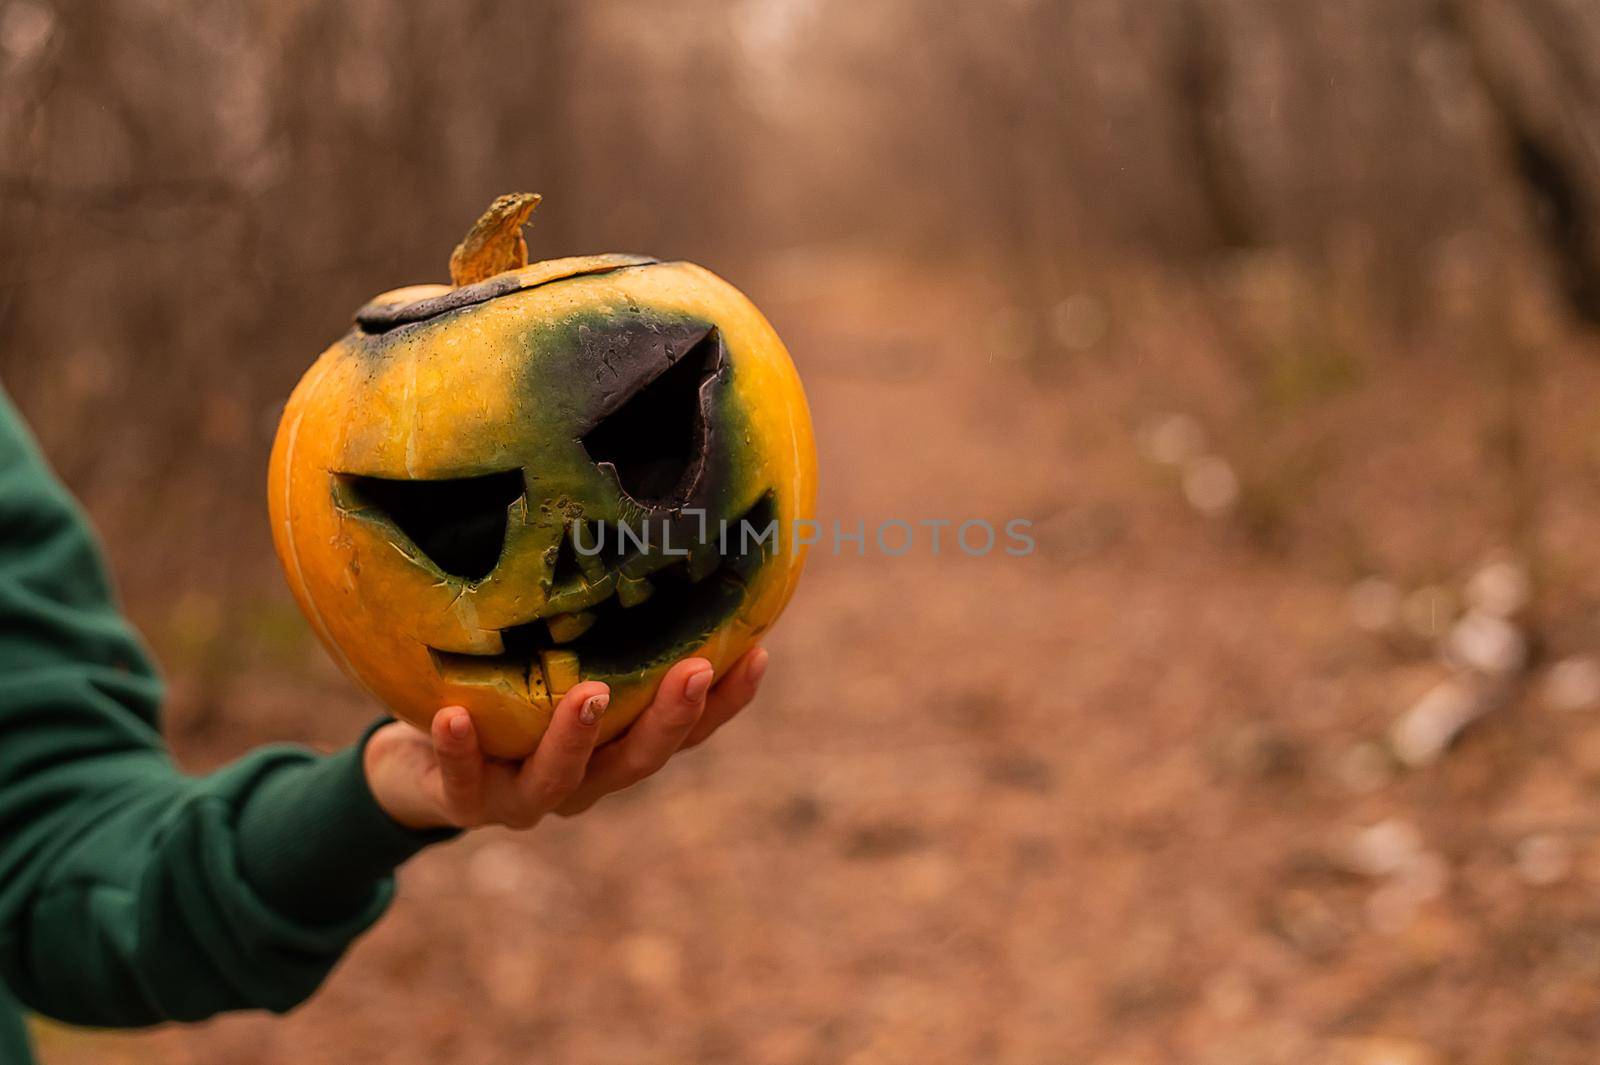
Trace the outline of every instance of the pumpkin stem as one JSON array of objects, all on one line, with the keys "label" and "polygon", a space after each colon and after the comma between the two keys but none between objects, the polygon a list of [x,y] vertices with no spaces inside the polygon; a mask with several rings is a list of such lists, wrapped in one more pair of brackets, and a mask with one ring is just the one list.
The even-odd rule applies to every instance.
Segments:
[{"label": "pumpkin stem", "polygon": [[505,271],[517,269],[528,264],[528,249],[521,230],[541,200],[541,195],[534,193],[512,193],[497,197],[452,252],[449,265],[453,286],[460,287],[478,282]]}]

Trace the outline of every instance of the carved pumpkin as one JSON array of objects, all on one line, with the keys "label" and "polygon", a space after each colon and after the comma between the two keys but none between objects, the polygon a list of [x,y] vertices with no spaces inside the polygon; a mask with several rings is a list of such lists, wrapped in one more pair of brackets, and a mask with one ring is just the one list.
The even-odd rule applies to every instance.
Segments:
[{"label": "carved pumpkin", "polygon": [[472,713],[487,753],[518,758],[534,749],[561,694],[581,680],[602,680],[613,689],[601,739],[616,735],[647,705],[670,663],[697,654],[725,670],[772,625],[794,590],[804,557],[790,536],[814,505],[815,459],[809,414],[796,371],[772,326],[740,292],[699,265],[612,254],[528,263],[520,230],[539,197],[519,194],[498,199],[451,258],[453,286],[418,285],[382,294],[357,312],[355,328],[322,354],[292,393],[276,436],[267,485],[275,546],[301,610],[340,665],[403,719],[424,728],[442,705],[463,705]]}]

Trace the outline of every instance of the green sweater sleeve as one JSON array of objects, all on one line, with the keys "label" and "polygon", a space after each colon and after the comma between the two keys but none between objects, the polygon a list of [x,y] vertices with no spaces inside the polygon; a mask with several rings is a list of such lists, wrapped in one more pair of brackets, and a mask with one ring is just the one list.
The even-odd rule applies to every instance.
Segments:
[{"label": "green sweater sleeve", "polygon": [[438,835],[407,832],[384,815],[365,786],[358,747],[326,758],[288,746],[261,749],[210,776],[190,777],[175,769],[158,734],[157,714],[162,689],[137,636],[116,609],[95,540],[75,503],[48,470],[8,399],[0,392],[0,980],[14,997],[38,1012],[69,1022],[113,1027],[195,1019],[232,1008],[288,1009],[311,994],[354,937],[374,922],[391,898],[393,868]]}]

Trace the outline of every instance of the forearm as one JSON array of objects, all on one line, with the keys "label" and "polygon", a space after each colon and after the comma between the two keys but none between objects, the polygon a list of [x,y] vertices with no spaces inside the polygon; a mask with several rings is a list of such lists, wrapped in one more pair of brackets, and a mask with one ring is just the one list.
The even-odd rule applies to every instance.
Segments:
[{"label": "forearm", "polygon": [[277,910],[297,920],[316,922],[339,921],[367,905],[375,883],[387,880],[396,868],[423,847],[455,836],[457,829],[417,831],[402,827],[380,808],[370,789],[362,764],[363,748],[377,724],[354,745],[328,757],[310,757],[296,748],[279,748],[258,752],[257,757],[291,760],[260,780],[237,820],[241,876]]},{"label": "forearm", "polygon": [[142,1024],[242,1007],[286,1008],[310,993],[353,938],[379,915],[392,890],[392,868],[430,838],[400,831],[373,804],[353,754],[322,758],[288,747],[258,751],[207,778],[181,774],[166,755],[156,724],[162,688],[135,632],[116,608],[96,542],[79,509],[49,470],[6,398],[0,392],[0,734],[0,978],[15,996],[42,1012],[67,1020],[103,1025]]},{"label": "forearm", "polygon": [[312,993],[350,943],[380,915],[391,895],[394,866],[439,835],[407,832],[386,818],[366,793],[356,749],[324,758],[291,747],[260,750],[206,778],[184,777],[156,752],[127,764],[104,787],[78,789],[71,802],[51,816],[51,837],[71,844],[37,849],[44,873],[28,876],[26,861],[13,861],[30,883],[25,899],[14,899],[0,932],[0,973],[17,998],[42,1013],[74,1023],[120,1026],[198,1019],[226,1009],[288,1009]]}]

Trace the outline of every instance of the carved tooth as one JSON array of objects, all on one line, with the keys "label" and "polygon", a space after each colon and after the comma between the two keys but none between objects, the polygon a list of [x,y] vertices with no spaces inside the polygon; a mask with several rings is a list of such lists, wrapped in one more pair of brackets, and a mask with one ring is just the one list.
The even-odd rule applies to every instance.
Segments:
[{"label": "carved tooth", "polygon": [[[596,549],[601,545],[601,537],[607,535],[602,523],[585,521],[580,532],[577,523],[569,523],[567,535],[569,539],[578,565],[586,580],[592,584],[604,578],[606,571],[605,561],[602,557],[603,551]],[[588,553],[578,550],[580,541]]]},{"label": "carved tooth", "polygon": [[633,554],[623,561],[618,568],[619,576],[625,580],[632,579],[642,579],[652,572],[663,567],[669,560],[659,554]]},{"label": "carved tooth", "polygon": [[541,650],[539,654],[541,670],[544,676],[546,687],[554,701],[578,683],[581,678],[579,656],[574,652],[567,650]]},{"label": "carved tooth", "polygon": [[616,593],[621,605],[625,608],[630,608],[647,600],[653,591],[653,586],[647,578],[641,577],[635,578],[619,577]]},{"label": "carved tooth", "polygon": [[558,643],[566,643],[579,637],[591,627],[597,619],[597,615],[587,611],[572,613],[563,613],[546,618],[545,623],[552,639]]},{"label": "carved tooth", "polygon": [[540,664],[532,663],[527,674],[528,697],[532,703],[540,705],[553,704]]}]

